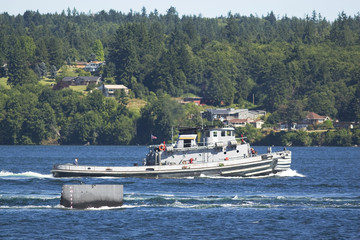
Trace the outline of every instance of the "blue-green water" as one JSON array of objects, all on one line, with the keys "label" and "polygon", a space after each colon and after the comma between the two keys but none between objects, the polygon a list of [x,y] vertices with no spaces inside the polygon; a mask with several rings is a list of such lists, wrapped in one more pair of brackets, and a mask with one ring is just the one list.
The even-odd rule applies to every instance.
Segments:
[{"label": "blue-green water", "polygon": [[[0,146],[0,239],[360,239],[360,148],[309,147],[305,148],[292,147],[293,159],[291,170],[284,173],[263,178],[215,178],[207,177],[179,179],[96,178],[53,178],[50,173],[52,165],[58,163],[72,162],[75,157],[79,157],[79,163],[101,165],[132,165],[136,162],[140,164],[147,151],[147,147],[139,146]],[[75,184],[82,182],[88,184],[124,184],[124,205],[119,208],[110,208],[79,210],[66,209],[59,205],[62,184]],[[257,147],[257,152],[265,152],[267,147]]]}]

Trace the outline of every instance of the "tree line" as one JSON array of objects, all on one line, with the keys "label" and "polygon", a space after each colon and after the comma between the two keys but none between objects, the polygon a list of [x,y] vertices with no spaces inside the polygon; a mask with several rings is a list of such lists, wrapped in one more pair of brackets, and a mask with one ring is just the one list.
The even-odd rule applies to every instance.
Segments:
[{"label": "tree line", "polygon": [[243,128],[237,128],[236,132],[238,136],[246,136],[248,141],[253,145],[264,146],[332,146],[360,146],[360,129],[357,128],[353,129],[339,128],[341,129],[329,129],[321,131],[306,131],[302,130],[296,131],[289,131],[291,132],[283,131],[279,132],[271,131],[265,134],[259,129],[254,128],[252,125],[248,125]]},{"label": "tree line", "polygon": [[[360,121],[360,70],[358,66],[360,59],[360,15],[351,16],[341,13],[332,23],[315,12],[303,19],[294,17],[276,18],[274,12],[262,17],[233,14],[216,18],[205,18],[201,16],[180,16],[172,6],[163,16],[156,11],[148,13],[145,8],[138,12],[123,13],[113,10],[94,13],[80,13],[75,9],[53,14],[43,14],[33,11],[27,11],[22,15],[12,16],[6,13],[0,14],[0,75],[7,78],[11,89],[1,89],[2,131],[12,130],[11,134],[1,134],[1,144],[38,143],[45,139],[60,137],[60,143],[78,143],[107,144],[111,142],[124,144],[148,142],[148,135],[161,129],[169,138],[169,127],[178,123],[175,112],[198,117],[199,113],[189,114],[195,109],[185,109],[176,105],[165,107],[163,97],[177,97],[189,94],[202,97],[214,106],[231,106],[247,108],[261,108],[273,114],[266,120],[269,125],[281,122],[292,122],[302,118],[304,111],[311,111],[342,121]],[[131,89],[135,97],[147,100],[149,104],[142,110],[140,116],[130,113],[123,104],[102,98],[96,93],[83,96],[69,90],[54,91],[44,89],[36,84],[44,74],[56,78],[56,71],[65,64],[91,60],[105,60],[106,64],[99,74],[108,82],[123,84]],[[115,139],[116,132],[124,123],[128,123],[126,139]],[[41,112],[52,119],[35,120],[42,115],[35,112]],[[88,101],[102,106],[94,110]],[[19,119],[11,114],[23,115]],[[138,130],[140,124],[146,131]],[[106,109],[108,105],[112,106],[111,111]],[[51,97],[48,101],[44,94]],[[38,123],[43,127],[35,128]],[[23,101],[26,107],[20,106]],[[20,123],[22,118],[26,123]]]}]

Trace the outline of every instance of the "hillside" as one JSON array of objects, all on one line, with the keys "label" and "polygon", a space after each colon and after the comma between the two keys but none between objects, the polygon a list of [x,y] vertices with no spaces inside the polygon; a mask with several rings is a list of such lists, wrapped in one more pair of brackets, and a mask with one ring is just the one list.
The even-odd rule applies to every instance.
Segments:
[{"label": "hillside", "polygon": [[[155,12],[123,13],[112,10],[89,15],[75,10],[56,14],[43,14],[27,10],[23,15],[11,16],[6,13],[0,14],[0,74],[2,78],[0,86],[0,123],[4,131],[0,140],[1,144],[40,143],[43,139],[54,138],[63,144],[78,143],[112,144],[144,143],[147,135],[175,125],[181,121],[196,124],[197,119],[192,122],[181,118],[175,119],[173,110],[188,116],[199,110],[186,107],[179,107],[168,99],[189,94],[202,97],[215,106],[256,107],[271,113],[266,123],[291,122],[301,118],[304,111],[310,111],[342,121],[360,121],[360,16],[348,16],[342,12],[334,22],[328,21],[315,12],[304,19],[284,17],[278,20],[273,12],[264,17],[244,16],[229,13],[228,17],[204,18],[200,16],[180,16],[172,6],[164,16]],[[40,79],[54,78],[58,81],[69,73],[65,69],[76,61],[105,60],[106,64],[97,74],[102,76],[106,81],[125,85],[130,89],[134,98],[149,102],[149,106],[129,111],[126,107],[128,100],[114,101],[101,98],[95,94],[84,95],[77,91],[64,90],[53,92],[37,85]],[[35,116],[41,116],[37,111],[44,113],[52,119],[35,120]],[[119,139],[113,131],[127,129]],[[77,128],[85,124],[87,128],[81,134]],[[144,120],[151,122],[142,124],[145,130],[137,129]],[[24,104],[27,108],[17,109],[19,103]],[[165,99],[170,103],[157,103]],[[31,108],[36,112],[29,115]],[[145,134],[139,138],[139,131]],[[28,116],[19,118],[18,114]],[[42,79],[42,84],[49,84]],[[4,80],[8,77],[7,86]]]}]

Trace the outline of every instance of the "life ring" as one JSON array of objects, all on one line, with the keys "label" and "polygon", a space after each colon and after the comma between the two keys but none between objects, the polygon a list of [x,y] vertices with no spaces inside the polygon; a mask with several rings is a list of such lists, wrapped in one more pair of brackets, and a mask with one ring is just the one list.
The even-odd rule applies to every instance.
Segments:
[{"label": "life ring", "polygon": [[189,163],[192,164],[194,159],[192,158],[190,158]]},{"label": "life ring", "polygon": [[244,143],[245,143],[245,141],[243,135],[241,133],[241,142]]},{"label": "life ring", "polygon": [[166,148],[165,145],[161,144],[163,145],[159,145],[159,150],[161,151],[165,151]]},{"label": "life ring", "polygon": [[226,161],[230,159],[228,158],[227,156],[225,159]]}]

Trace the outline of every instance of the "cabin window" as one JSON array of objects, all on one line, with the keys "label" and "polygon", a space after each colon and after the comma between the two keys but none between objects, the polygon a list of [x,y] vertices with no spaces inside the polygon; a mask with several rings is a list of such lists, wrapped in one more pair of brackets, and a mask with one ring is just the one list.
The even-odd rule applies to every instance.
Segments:
[{"label": "cabin window", "polygon": [[184,147],[186,148],[187,147],[191,147],[191,139],[185,139],[184,142]]},{"label": "cabin window", "polygon": [[217,137],[217,131],[216,131],[214,132],[213,133],[213,137]]},{"label": "cabin window", "polygon": [[225,131],[222,131],[221,134],[222,137],[226,136],[225,135]]},{"label": "cabin window", "polygon": [[226,136],[231,136],[231,131],[226,131]]}]

